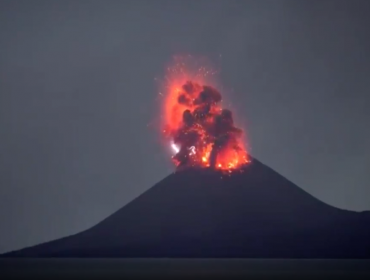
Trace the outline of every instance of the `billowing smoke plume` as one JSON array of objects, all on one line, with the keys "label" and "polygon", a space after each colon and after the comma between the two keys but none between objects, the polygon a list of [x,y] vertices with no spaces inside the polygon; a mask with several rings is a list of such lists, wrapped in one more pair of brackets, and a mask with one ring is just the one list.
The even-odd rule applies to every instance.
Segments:
[{"label": "billowing smoke plume", "polygon": [[173,104],[172,111],[177,114],[182,113],[180,125],[173,127],[169,126],[169,132],[178,151],[173,158],[179,166],[193,166],[200,165],[226,169],[235,168],[239,165],[247,162],[247,155],[242,145],[241,137],[242,135],[242,130],[234,126],[233,113],[229,110],[221,108],[220,104],[222,97],[218,90],[208,85],[201,85],[192,81],[188,81],[177,89],[177,100]]}]

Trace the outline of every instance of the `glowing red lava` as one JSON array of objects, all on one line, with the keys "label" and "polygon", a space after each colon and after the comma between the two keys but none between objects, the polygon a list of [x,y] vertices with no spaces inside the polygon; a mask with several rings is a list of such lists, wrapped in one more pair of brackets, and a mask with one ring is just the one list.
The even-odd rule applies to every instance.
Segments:
[{"label": "glowing red lava", "polygon": [[218,169],[230,171],[236,169],[249,162],[248,156],[243,141],[242,130],[234,125],[233,116],[231,110],[223,109],[221,105],[222,97],[219,91],[209,83],[208,77],[212,75],[212,72],[203,67],[199,68],[194,71],[189,71],[185,62],[181,59],[177,59],[168,70],[165,88],[165,92],[161,93],[164,97],[163,112],[164,127],[162,131],[167,143],[170,145],[174,153],[173,160],[176,166],[191,166],[210,167]]}]

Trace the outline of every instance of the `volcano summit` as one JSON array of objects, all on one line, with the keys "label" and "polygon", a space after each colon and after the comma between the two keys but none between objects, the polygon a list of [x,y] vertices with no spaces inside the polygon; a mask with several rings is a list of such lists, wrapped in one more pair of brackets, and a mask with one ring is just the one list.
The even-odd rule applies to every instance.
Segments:
[{"label": "volcano summit", "polygon": [[57,257],[110,258],[114,257],[133,258],[294,258],[370,258],[370,216],[368,212],[355,212],[338,209],[322,202],[313,197],[271,169],[255,159],[251,158],[251,162],[238,172],[234,172],[225,176],[224,171],[207,168],[189,168],[173,173],[137,198],[95,226],[78,234],[25,249],[5,254],[1,257]]}]

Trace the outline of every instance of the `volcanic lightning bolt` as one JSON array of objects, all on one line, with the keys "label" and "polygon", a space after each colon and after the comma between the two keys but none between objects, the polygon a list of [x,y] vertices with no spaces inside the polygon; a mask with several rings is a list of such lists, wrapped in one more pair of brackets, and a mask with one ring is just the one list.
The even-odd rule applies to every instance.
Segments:
[{"label": "volcanic lightning bolt", "polygon": [[176,166],[186,167],[188,166],[209,167],[217,169],[232,171],[249,162],[247,153],[242,140],[243,133],[241,129],[235,126],[232,111],[222,108],[222,97],[220,92],[206,80],[212,72],[203,67],[197,68],[194,72],[188,70],[185,61],[178,58],[168,70],[165,88],[163,111],[164,123],[163,134],[166,140],[170,144],[174,154],[172,158]]}]

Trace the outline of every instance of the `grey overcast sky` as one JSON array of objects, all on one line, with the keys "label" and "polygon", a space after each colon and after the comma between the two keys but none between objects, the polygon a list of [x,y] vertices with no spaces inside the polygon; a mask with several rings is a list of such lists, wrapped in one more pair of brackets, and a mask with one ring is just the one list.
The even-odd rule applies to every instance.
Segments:
[{"label": "grey overcast sky", "polygon": [[158,141],[158,132],[146,125],[158,116],[157,85],[153,79],[162,76],[166,64],[173,54],[183,53],[220,58],[216,62],[221,66],[220,83],[229,90],[228,97],[247,130],[253,155],[322,201],[341,208],[359,211],[370,209],[370,131],[369,127],[370,113],[370,38],[370,1],[280,0],[218,0],[78,1],[19,1],[2,0],[0,4],[0,236],[0,252],[21,248],[79,232],[90,227],[120,208],[170,173],[172,168]]}]

